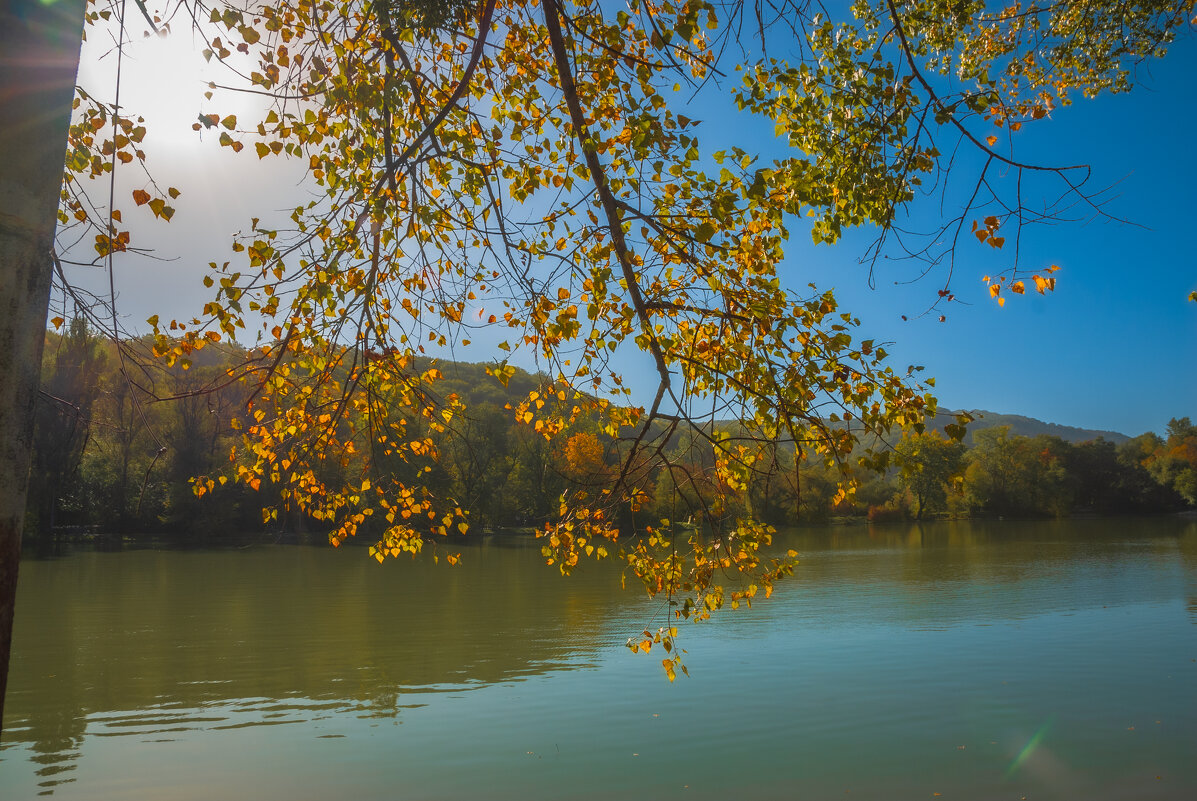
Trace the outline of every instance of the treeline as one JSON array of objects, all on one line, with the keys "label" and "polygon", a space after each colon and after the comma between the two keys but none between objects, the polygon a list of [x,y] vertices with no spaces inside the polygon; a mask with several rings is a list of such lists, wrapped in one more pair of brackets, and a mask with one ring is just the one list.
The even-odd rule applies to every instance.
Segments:
[{"label": "treeline", "polygon": [[57,529],[81,528],[103,532],[202,532],[261,525],[260,499],[245,487],[226,487],[219,503],[204,503],[193,494],[189,478],[216,469],[238,438],[230,422],[244,410],[248,390],[242,383],[224,381],[228,369],[246,358],[242,350],[213,346],[196,353],[191,369],[166,368],[134,353],[149,353],[148,343],[126,342],[120,346],[91,332],[81,318],[70,321],[62,334],[48,331],[44,350],[41,392],[36,410],[34,440],[25,535],[45,536]]},{"label": "treeline", "polygon": [[[194,492],[192,477],[226,474],[231,450],[243,442],[234,420],[245,421],[247,404],[254,395],[255,381],[232,379],[254,355],[234,345],[212,344],[190,355],[188,370],[150,359],[151,341],[126,341],[119,346],[91,331],[82,318],[68,322],[62,332],[48,331],[44,352],[42,388],[37,411],[26,528],[28,538],[59,533],[181,534],[199,541],[263,529],[262,507],[275,506],[281,511],[271,529],[298,532],[326,529],[329,523],[313,521],[288,506],[267,480],[255,491],[238,482],[222,482],[201,498]],[[438,457],[417,480],[437,497],[450,498],[469,512],[472,524],[484,526],[521,526],[541,523],[556,513],[562,493],[602,482],[610,455],[595,420],[583,420],[550,443],[528,426],[515,423],[513,409],[544,381],[518,369],[503,386],[480,365],[448,362],[435,389],[442,399],[458,395],[468,408],[446,431],[434,435]],[[328,460],[322,480],[332,485],[358,469]],[[409,465],[384,465],[381,469],[409,470]]]},{"label": "treeline", "polygon": [[[200,540],[262,530],[262,506],[283,508],[272,529],[299,532],[324,526],[288,510],[268,482],[255,491],[235,481],[220,486],[206,498],[195,496],[190,479],[228,470],[230,450],[242,440],[232,421],[244,417],[253,382],[229,380],[250,354],[238,347],[213,345],[193,355],[190,369],[165,367],[127,356],[76,318],[61,333],[47,332],[27,517],[30,536],[72,529],[96,532],[177,534]],[[755,473],[728,500],[713,475],[714,454],[705,436],[676,436],[666,444],[676,471],[649,476],[639,509],[624,511],[626,525],[654,524],[662,518],[681,520],[703,505],[729,518],[748,514],[777,525],[867,514],[872,519],[983,515],[1039,516],[1173,511],[1197,504],[1197,427],[1184,417],[1170,422],[1165,439],[1149,432],[1119,445],[1102,439],[1073,445],[1054,435],[1014,436],[1006,426],[973,431],[970,448],[934,432],[907,434],[893,444],[891,467],[883,474],[869,474],[853,497],[837,500],[838,472],[794,455],[792,443],[766,447],[765,470]],[[554,516],[563,492],[599,489],[618,473],[620,447],[592,421],[582,419],[550,441],[514,419],[513,409],[544,381],[518,369],[504,387],[479,364],[445,363],[437,387],[443,396],[456,394],[466,402],[467,412],[435,439],[439,456],[420,483],[469,511],[473,525],[500,527],[538,525]]]},{"label": "treeline", "polygon": [[1063,516],[1075,513],[1115,514],[1175,511],[1197,504],[1197,428],[1186,417],[1169,421],[1166,440],[1148,432],[1118,445],[1102,438],[1075,444],[1053,435],[1015,436],[1006,425],[972,432],[971,447],[945,440],[935,432],[905,436],[896,446],[902,466],[889,478],[897,492],[883,505],[872,507],[873,516],[889,514],[910,517],[944,514],[954,516]]}]

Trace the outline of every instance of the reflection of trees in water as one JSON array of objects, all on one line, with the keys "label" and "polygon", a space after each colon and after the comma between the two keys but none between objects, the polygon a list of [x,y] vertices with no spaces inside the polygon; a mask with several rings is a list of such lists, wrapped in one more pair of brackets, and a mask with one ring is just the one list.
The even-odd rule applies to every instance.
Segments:
[{"label": "reflection of trees in water", "polygon": [[[32,755],[28,759],[38,766],[35,772],[39,780],[38,785],[45,794],[58,785],[74,782],[75,778],[69,774],[76,769],[85,728],[84,722],[76,717],[73,710],[63,706],[51,720],[38,721],[37,738],[31,744]],[[5,739],[10,741],[20,737],[20,731],[14,737],[6,728]]]},{"label": "reflection of trees in water", "polygon": [[[998,623],[1035,615],[1144,601],[1172,600],[1175,587],[1156,581],[1159,569],[1177,565],[1177,541],[1183,531],[1196,525],[1170,517],[1075,520],[952,521],[804,529],[784,532],[775,543],[778,548],[794,548],[800,552],[794,591],[804,595],[802,617],[814,620],[831,619],[937,628],[980,619]],[[1189,560],[1180,565],[1190,587],[1197,578],[1197,567]]]},{"label": "reflection of trees in water", "polygon": [[[467,691],[555,670],[586,667],[605,649],[613,651],[661,606],[620,591],[617,566],[587,564],[568,580],[542,564],[537,543],[519,538],[494,537],[461,547],[464,562],[457,568],[401,560],[378,567],[363,552],[287,547],[243,551],[86,553],[24,564],[3,761],[32,760],[46,788],[70,779],[85,735],[170,740],[188,731],[318,722],[344,716],[393,718],[430,700],[429,693]],[[751,613],[720,616],[700,628],[730,631],[876,624],[907,628],[973,625],[1116,603],[1176,598],[1177,584],[1159,577],[1184,572],[1182,592],[1197,623],[1197,523],[1162,518],[1103,521],[964,522],[800,530],[779,535],[776,547],[798,549],[802,560],[792,581],[781,583],[773,601],[755,602]],[[705,636],[684,625],[681,638]]]},{"label": "reflection of trees in water", "polygon": [[595,651],[626,639],[629,626],[616,608],[636,599],[619,591],[618,572],[609,565],[589,566],[566,580],[543,565],[536,543],[497,537],[463,547],[463,564],[453,568],[424,559],[376,565],[362,552],[286,547],[224,552],[133,551],[120,554],[81,553],[68,558],[24,564],[5,732],[6,761],[24,743],[51,785],[70,769],[84,735],[170,739],[185,730],[291,723],[344,714],[392,718],[405,707],[422,705],[424,692],[463,691],[559,669],[593,664]]},{"label": "reflection of trees in water", "polygon": [[1178,548],[1184,568],[1183,577],[1187,602],[1187,609],[1192,623],[1197,624],[1197,520],[1188,519],[1178,539]]}]

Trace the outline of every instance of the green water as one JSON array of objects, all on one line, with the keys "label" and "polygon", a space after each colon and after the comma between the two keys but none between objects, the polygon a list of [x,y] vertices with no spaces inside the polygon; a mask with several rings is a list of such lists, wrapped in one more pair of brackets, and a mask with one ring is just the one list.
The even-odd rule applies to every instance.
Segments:
[{"label": "green water", "polygon": [[634,656],[621,644],[646,626],[662,625],[660,605],[620,589],[617,568],[593,564],[567,580],[541,564],[536,543],[500,535],[462,546],[462,566],[402,561],[376,566],[363,551],[280,546],[224,551],[81,552],[23,563],[5,731],[0,746],[0,800],[13,801],[47,795],[62,799],[744,799],[1185,799],[1197,797],[1197,523],[1172,519],[966,524],[826,529],[789,535],[779,545],[799,549],[803,563],[771,600],[680,630],[692,676],[668,684],[654,656]]}]

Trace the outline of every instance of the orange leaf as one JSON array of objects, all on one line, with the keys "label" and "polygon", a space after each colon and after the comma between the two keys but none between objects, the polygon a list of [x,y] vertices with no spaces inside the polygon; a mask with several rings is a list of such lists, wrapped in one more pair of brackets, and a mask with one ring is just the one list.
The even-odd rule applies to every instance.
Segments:
[{"label": "orange leaf", "polygon": [[139,189],[132,192],[132,196],[135,202],[139,206],[144,205],[151,200],[151,195],[143,190]]}]

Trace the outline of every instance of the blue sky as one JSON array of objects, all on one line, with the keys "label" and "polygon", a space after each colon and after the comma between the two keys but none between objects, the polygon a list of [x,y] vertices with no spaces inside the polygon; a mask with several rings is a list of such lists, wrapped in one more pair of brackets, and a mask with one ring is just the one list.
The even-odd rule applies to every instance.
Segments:
[{"label": "blue sky", "polygon": [[1192,144],[1197,46],[1189,39],[1141,75],[1141,85],[1132,94],[1104,97],[1057,111],[1025,152],[1033,158],[1092,164],[1095,184],[1117,184],[1108,211],[1144,227],[1099,221],[1035,229],[1025,241],[1029,264],[1059,264],[1057,289],[1052,295],[1011,298],[1002,309],[985,296],[983,246],[970,245],[979,265],[971,268],[966,251],[953,284],[973,306],[948,307],[946,324],[929,317],[903,324],[882,279],[873,293],[844,282],[844,299],[879,327],[878,335],[897,341],[896,354],[922,363],[938,378],[941,401],[947,406],[1024,414],[1059,423],[1137,433],[1162,430],[1170,416],[1197,416],[1197,304],[1185,299],[1197,286],[1197,259],[1192,246],[1197,180]]},{"label": "blue sky", "polygon": [[[835,289],[843,308],[862,318],[861,336],[889,342],[895,368],[919,363],[935,378],[941,406],[1021,414],[1063,424],[1135,434],[1162,430],[1171,416],[1197,416],[1197,304],[1185,300],[1197,287],[1197,262],[1189,240],[1197,231],[1197,175],[1191,142],[1197,96],[1191,80],[1197,73],[1197,44],[1190,39],[1174,46],[1168,58],[1140,71],[1138,87],[1130,94],[1077,102],[1018,134],[1018,155],[1031,161],[1092,164],[1094,186],[1117,185],[1105,209],[1137,225],[1091,220],[1027,230],[1022,261],[1027,268],[1059,265],[1057,290],[1049,296],[1012,297],[1002,309],[989,298],[981,277],[1008,264],[1009,255],[969,241],[959,248],[952,289],[962,301],[920,317],[944,283],[943,271],[908,285],[914,266],[881,264],[872,289],[858,259],[871,240],[871,231],[850,232],[838,245],[814,247],[802,232],[795,235],[782,275],[795,288],[810,282]],[[162,53],[134,62],[123,92],[127,106],[176,116],[171,123],[150,121],[149,150],[159,153],[153,170],[160,184],[183,188],[175,221],[145,230],[143,241],[174,262],[127,257],[116,265],[120,312],[133,328],[150,315],[189,317],[207,297],[200,283],[207,261],[229,259],[229,234],[272,209],[294,208],[304,191],[298,166],[230,157],[212,142],[195,143],[190,124],[201,109],[198,84],[193,98],[177,89],[184,43],[176,37]],[[711,151],[727,140],[768,152],[772,146],[769,130],[728,113],[713,113],[700,138]],[[629,366],[629,382],[646,397],[653,387],[650,361]],[[94,35],[80,77],[85,84],[109,68],[93,62],[101,47]],[[76,272],[79,283],[103,289],[107,277],[95,269]],[[125,173],[118,182],[118,196],[125,196],[145,178]],[[939,210],[933,201],[914,212],[924,221]],[[472,350],[459,356],[477,362],[495,355]]]},{"label": "blue sky", "polygon": [[[1112,187],[1103,209],[1123,222],[1098,219],[1090,212],[1077,211],[1077,221],[1025,229],[1021,265],[1030,270],[1058,264],[1056,292],[1009,297],[1003,308],[990,299],[982,277],[1008,266],[1013,256],[1009,244],[999,252],[966,236],[959,249],[951,289],[962,302],[939,306],[934,314],[922,316],[947,278],[941,267],[919,281],[905,283],[920,272],[920,264],[880,262],[870,289],[867,267],[857,263],[876,233],[858,229],[832,247],[810,245],[803,235],[795,235],[783,273],[794,287],[810,281],[835,290],[842,307],[860,316],[862,335],[892,342],[893,365],[921,364],[937,381],[937,393],[943,407],[1026,415],[1061,424],[1133,434],[1163,430],[1170,417],[1197,416],[1197,304],[1186,300],[1197,287],[1197,257],[1189,239],[1197,233],[1197,171],[1192,150],[1197,45],[1191,38],[1174,46],[1168,57],[1142,68],[1133,93],[1077,101],[1015,135],[1016,154],[1025,161],[1050,164],[1089,164],[1093,167],[1092,187]],[[727,117],[714,132],[746,147],[769,148],[768,136]],[[926,229],[940,210],[934,198],[914,207],[914,215]],[[962,182],[976,174],[977,165],[963,158],[956,169]]]}]

